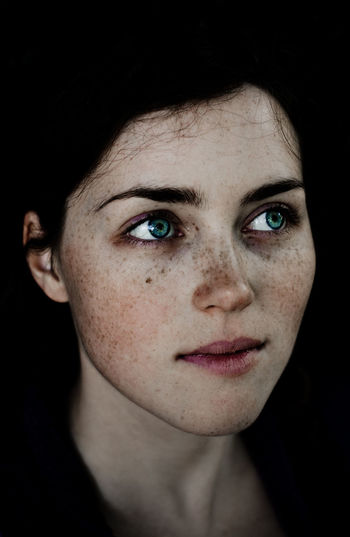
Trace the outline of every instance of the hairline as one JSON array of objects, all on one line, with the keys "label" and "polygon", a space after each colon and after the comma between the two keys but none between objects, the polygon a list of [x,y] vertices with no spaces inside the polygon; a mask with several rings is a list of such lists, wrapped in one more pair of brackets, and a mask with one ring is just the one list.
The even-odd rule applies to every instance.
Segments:
[{"label": "hairline", "polygon": [[216,97],[192,101],[188,101],[180,105],[175,105],[162,108],[136,116],[127,121],[122,128],[112,139],[102,154],[94,168],[79,184],[66,200],[64,214],[74,201],[80,198],[91,183],[102,177],[107,173],[111,165],[136,155],[153,143],[157,135],[155,134],[153,138],[140,145],[135,149],[127,151],[126,146],[127,142],[118,150],[118,158],[110,162],[109,157],[118,140],[131,129],[139,123],[148,123],[150,128],[155,121],[164,121],[183,117],[186,112],[193,112],[192,120],[172,131],[168,131],[175,137],[184,137],[187,129],[196,121],[200,120],[200,112],[205,105],[209,109],[211,105],[215,105],[232,100],[248,88],[254,88],[263,93],[266,97],[277,125],[280,133],[291,155],[300,160],[300,151],[298,135],[292,122],[282,104],[266,89],[254,84],[244,83],[235,89]]}]

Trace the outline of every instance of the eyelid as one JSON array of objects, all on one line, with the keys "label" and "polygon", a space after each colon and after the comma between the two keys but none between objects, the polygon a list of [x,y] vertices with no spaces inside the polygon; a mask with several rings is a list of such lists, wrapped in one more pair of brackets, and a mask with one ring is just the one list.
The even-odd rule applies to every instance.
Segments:
[{"label": "eyelid", "polygon": [[[293,207],[285,203],[279,202],[270,202],[263,205],[264,206],[259,206],[256,210],[251,213],[245,221],[242,227],[242,231],[248,231],[246,232],[253,231],[247,228],[254,220],[265,212],[269,210],[275,209],[279,210],[284,213],[289,221],[289,223],[296,224],[299,222],[300,218],[298,211]],[[274,232],[273,230],[270,231]]]},{"label": "eyelid", "polygon": [[125,223],[126,228],[122,230],[123,235],[124,234],[128,233],[143,223],[154,218],[158,218],[163,217],[168,220],[175,224],[179,225],[182,223],[179,219],[175,214],[170,211],[162,209],[154,210],[140,214]]}]

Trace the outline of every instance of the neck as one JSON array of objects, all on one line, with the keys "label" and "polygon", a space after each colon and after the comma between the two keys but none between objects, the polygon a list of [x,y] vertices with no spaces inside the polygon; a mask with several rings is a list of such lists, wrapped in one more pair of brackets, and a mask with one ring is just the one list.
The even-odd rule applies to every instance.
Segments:
[{"label": "neck", "polygon": [[167,510],[175,515],[190,518],[192,513],[197,513],[203,525],[203,516],[210,517],[220,492],[227,494],[227,489],[241,472],[244,459],[242,448],[236,436],[205,437],[182,431],[151,414],[125,397],[106,381],[88,360],[83,360],[81,378],[72,396],[71,407],[71,429],[73,437],[84,461],[94,477],[108,511],[133,516],[137,513],[143,515],[151,510],[152,505],[160,506],[159,498]]}]

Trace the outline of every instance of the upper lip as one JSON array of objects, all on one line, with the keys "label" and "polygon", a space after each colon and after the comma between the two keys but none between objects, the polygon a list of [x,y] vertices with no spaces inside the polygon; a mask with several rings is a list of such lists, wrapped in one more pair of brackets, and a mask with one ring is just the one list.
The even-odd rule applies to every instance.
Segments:
[{"label": "upper lip", "polygon": [[192,351],[182,354],[182,356],[188,355],[209,354],[228,354],[243,351],[262,346],[264,341],[246,337],[241,337],[231,341],[216,341],[205,346],[200,347]]}]

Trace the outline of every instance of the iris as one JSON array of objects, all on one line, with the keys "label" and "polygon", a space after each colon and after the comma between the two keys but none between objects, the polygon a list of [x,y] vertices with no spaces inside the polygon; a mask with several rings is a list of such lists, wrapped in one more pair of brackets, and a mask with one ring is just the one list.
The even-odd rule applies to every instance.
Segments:
[{"label": "iris", "polygon": [[153,219],[155,220],[150,220],[148,224],[148,229],[151,234],[152,235],[156,238],[163,238],[167,236],[170,230],[170,224],[167,220],[163,219]]},{"label": "iris", "polygon": [[283,214],[280,212],[276,210],[269,210],[271,211],[266,211],[266,222],[269,227],[275,230],[279,229],[283,226],[285,222],[285,218]]}]

